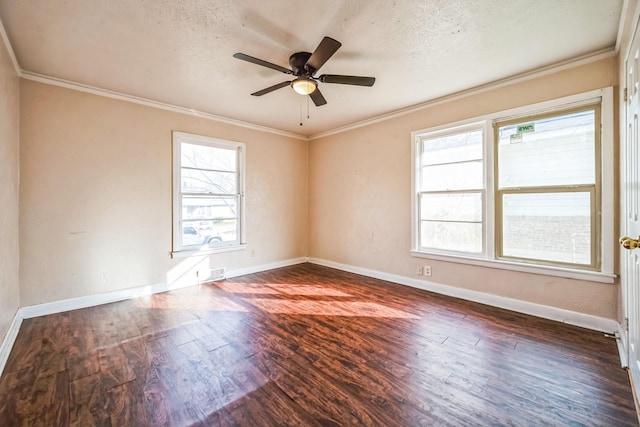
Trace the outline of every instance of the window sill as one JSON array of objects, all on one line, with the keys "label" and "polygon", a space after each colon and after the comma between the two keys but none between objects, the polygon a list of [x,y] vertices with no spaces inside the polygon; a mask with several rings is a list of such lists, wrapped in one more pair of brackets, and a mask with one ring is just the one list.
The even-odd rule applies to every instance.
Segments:
[{"label": "window sill", "polygon": [[242,244],[238,245],[222,246],[212,248],[206,247],[189,250],[172,251],[170,254],[172,258],[182,258],[196,256],[203,256],[212,254],[229,252],[242,251],[246,249],[247,244]]},{"label": "window sill", "polygon": [[561,267],[545,266],[527,265],[520,263],[498,260],[491,260],[457,255],[429,253],[411,250],[411,256],[419,258],[425,258],[437,260],[478,266],[490,268],[508,270],[536,274],[574,279],[588,281],[604,283],[614,283],[617,276],[612,273],[594,272]]}]

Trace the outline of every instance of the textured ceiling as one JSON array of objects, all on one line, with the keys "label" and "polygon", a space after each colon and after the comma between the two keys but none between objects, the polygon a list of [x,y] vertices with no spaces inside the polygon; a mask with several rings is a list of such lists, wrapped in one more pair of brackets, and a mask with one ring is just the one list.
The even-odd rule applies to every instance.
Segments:
[{"label": "textured ceiling", "polygon": [[[0,0],[0,17],[22,71],[53,77],[307,136],[317,134],[520,73],[615,46],[623,0],[327,0],[317,1],[253,0]],[[343,46],[317,73],[374,76],[377,80],[372,88],[319,83],[328,104],[318,107],[286,87],[259,98],[249,94],[291,77],[232,57],[239,51],[288,68],[288,56],[297,51],[313,51],[324,35],[339,40]]]}]

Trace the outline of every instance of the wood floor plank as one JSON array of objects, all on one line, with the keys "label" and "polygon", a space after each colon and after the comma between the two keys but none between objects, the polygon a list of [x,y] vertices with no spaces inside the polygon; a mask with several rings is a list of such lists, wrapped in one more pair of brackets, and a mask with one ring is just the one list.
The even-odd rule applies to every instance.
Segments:
[{"label": "wood floor plank", "polygon": [[118,385],[106,390],[108,402],[108,408],[106,412],[110,415],[110,423],[114,426],[167,426],[171,425],[164,412],[160,411],[151,413],[147,411],[144,404],[144,400],[146,396],[139,381],[134,380],[123,384]]},{"label": "wood floor plank", "polygon": [[15,426],[64,426],[69,424],[69,380],[67,370],[47,376],[39,376],[36,367],[31,367],[4,375],[0,387],[0,424]]},{"label": "wood floor plank", "polygon": [[627,373],[620,368],[615,341],[597,332],[309,264],[303,264],[101,306],[24,320],[0,381],[0,426],[86,426],[330,426],[462,426],[479,425],[522,426],[639,426]]},{"label": "wood floor plank", "polygon": [[102,385],[102,379],[100,373],[95,373],[74,380],[70,382],[70,419],[69,421],[71,426],[111,426],[111,419],[107,411],[108,405],[107,394]]},{"label": "wood floor plank", "polygon": [[102,387],[106,390],[113,387],[118,386],[136,379],[135,373],[130,365],[127,357],[122,346],[112,346],[103,348],[98,351],[99,357],[99,363],[102,382]]},{"label": "wood floor plank", "polygon": [[[286,394],[321,424],[332,423],[339,425],[343,424],[356,425],[375,425],[375,421],[368,412],[359,406],[351,393],[340,384],[335,384],[306,365],[301,361],[297,361],[291,358],[279,363],[271,358],[266,357],[261,360],[264,368],[270,375],[271,380]],[[302,378],[298,373],[301,368],[309,373]]]},{"label": "wood floor plank", "polygon": [[152,367],[151,376],[146,379],[152,379],[156,386],[156,392],[161,393],[164,409],[171,425],[193,425],[203,422],[206,413],[202,411],[197,402],[201,395],[207,391],[198,380],[194,367],[169,337],[163,337],[149,341],[147,350]]}]

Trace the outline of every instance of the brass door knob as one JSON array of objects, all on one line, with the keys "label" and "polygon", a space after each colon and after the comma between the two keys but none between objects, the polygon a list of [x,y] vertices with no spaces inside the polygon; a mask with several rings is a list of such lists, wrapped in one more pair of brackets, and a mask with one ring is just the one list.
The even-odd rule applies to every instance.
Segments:
[{"label": "brass door knob", "polygon": [[619,240],[620,244],[626,249],[631,250],[640,247],[640,240],[631,238],[632,237],[621,237]]}]

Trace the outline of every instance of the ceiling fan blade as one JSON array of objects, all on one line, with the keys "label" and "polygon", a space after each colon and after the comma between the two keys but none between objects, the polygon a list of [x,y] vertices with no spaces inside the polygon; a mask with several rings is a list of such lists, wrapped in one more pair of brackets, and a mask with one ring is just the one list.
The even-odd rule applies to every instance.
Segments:
[{"label": "ceiling fan blade", "polygon": [[340,42],[329,37],[324,37],[311,56],[307,61],[306,65],[310,67],[315,71],[319,70],[325,63],[341,46]]},{"label": "ceiling fan blade", "polygon": [[292,81],[285,81],[278,84],[269,87],[251,94],[253,96],[261,96],[276,90],[290,85]]},{"label": "ceiling fan blade", "polygon": [[371,77],[352,76],[342,75],[334,75],[329,74],[325,75],[322,75],[317,79],[324,83],[344,84],[348,85],[371,86],[375,83],[375,78]]},{"label": "ceiling fan blade", "polygon": [[321,106],[327,104],[326,100],[317,87],[316,90],[309,95],[313,101],[316,106]]},{"label": "ceiling fan blade", "polygon": [[290,70],[281,66],[260,59],[241,53],[235,53],[232,57],[239,59],[259,65],[287,74],[292,74],[294,73]]}]

